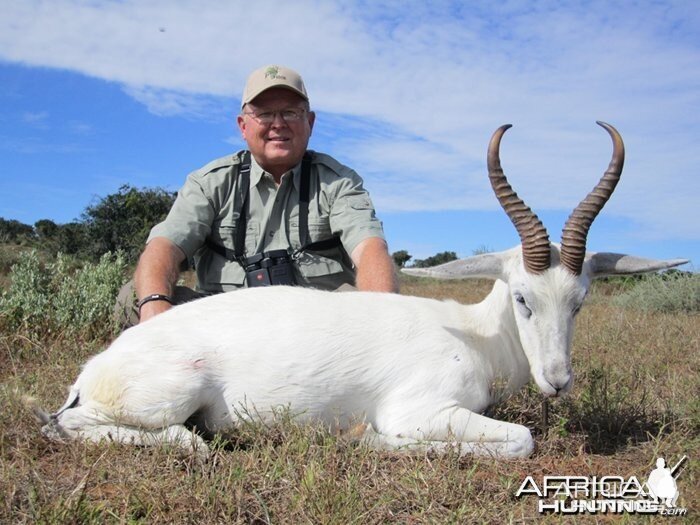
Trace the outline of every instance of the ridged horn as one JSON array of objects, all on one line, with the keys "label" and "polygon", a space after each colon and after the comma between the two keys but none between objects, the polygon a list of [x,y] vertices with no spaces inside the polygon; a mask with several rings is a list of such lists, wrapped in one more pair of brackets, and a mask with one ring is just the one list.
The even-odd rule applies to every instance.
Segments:
[{"label": "ridged horn", "polygon": [[501,167],[499,152],[501,138],[505,132],[512,125],[506,124],[495,131],[489,143],[487,161],[490,182],[499,202],[514,225],[520,237],[522,245],[523,261],[526,271],[535,274],[542,273],[550,267],[550,242],[546,229],[535,213],[519,198],[508,182]]},{"label": "ridged horn", "polygon": [[613,140],[613,154],[608,168],[594,189],[582,200],[569,217],[563,229],[561,244],[561,252],[560,257],[562,265],[575,275],[580,275],[581,273],[586,251],[586,241],[590,226],[612,194],[620,178],[624,162],[624,146],[621,136],[614,127],[598,120],[597,124],[607,130]]}]

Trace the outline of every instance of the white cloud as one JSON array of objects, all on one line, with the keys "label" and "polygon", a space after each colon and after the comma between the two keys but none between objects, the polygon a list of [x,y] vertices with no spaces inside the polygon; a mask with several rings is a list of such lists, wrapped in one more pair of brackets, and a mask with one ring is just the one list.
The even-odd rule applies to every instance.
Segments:
[{"label": "white cloud", "polygon": [[69,132],[75,135],[83,136],[92,135],[95,131],[94,127],[89,123],[81,121],[76,120],[72,120],[67,122],[67,128]]},{"label": "white cloud", "polygon": [[470,208],[496,208],[484,171],[485,148],[492,131],[503,122],[516,124],[505,137],[502,150],[503,164],[518,193],[535,209],[571,209],[596,182],[610,159],[610,140],[593,122],[600,118],[616,125],[625,137],[629,157],[620,189],[608,205],[605,212],[629,218],[655,235],[700,236],[694,220],[700,188],[697,177],[700,97],[699,9],[697,2],[562,2],[558,1],[454,2],[297,1],[293,2],[135,1],[34,1],[0,4],[0,59],[32,65],[68,69],[123,85],[126,92],[156,114],[213,119],[235,104],[248,72],[265,63],[285,63],[303,72],[315,107],[336,126],[318,127],[316,139],[365,175],[376,202],[387,210]]},{"label": "white cloud", "polygon": [[33,137],[27,137],[19,138],[0,135],[0,150],[31,155],[64,154],[68,154],[85,153],[91,150],[84,145],[74,142],[49,143],[46,141]]},{"label": "white cloud", "polygon": [[36,129],[44,130],[49,129],[48,118],[49,120],[49,113],[45,111],[38,112],[26,112],[21,115],[21,121]]},{"label": "white cloud", "polygon": [[145,86],[125,86],[124,91],[130,96],[148,108],[149,112],[159,116],[183,116],[191,118],[219,121],[229,119],[234,112],[231,104],[226,102],[222,97],[215,97],[208,95],[202,95]]}]

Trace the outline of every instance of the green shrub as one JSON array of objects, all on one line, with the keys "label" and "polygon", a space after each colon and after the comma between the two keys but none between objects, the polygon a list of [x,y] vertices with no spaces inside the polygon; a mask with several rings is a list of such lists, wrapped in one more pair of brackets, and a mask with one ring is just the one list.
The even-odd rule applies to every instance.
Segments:
[{"label": "green shrub", "polygon": [[683,272],[678,273],[649,275],[639,281],[632,287],[615,298],[614,302],[617,306],[648,311],[667,313],[678,312],[700,312],[700,275]]},{"label": "green shrub", "polygon": [[401,268],[405,267],[406,263],[413,257],[405,250],[401,250],[396,252],[392,253],[392,257],[396,266]]},{"label": "green shrub", "polygon": [[22,255],[19,261],[11,267],[10,282],[9,290],[0,298],[0,310],[6,318],[10,327],[15,329],[33,327],[38,329],[32,333],[41,333],[44,328],[46,315],[50,308],[51,295],[47,293],[51,286],[50,274],[41,267],[37,253],[33,250]]},{"label": "green shrub", "polygon": [[425,259],[418,259],[414,260],[413,266],[417,268],[425,268],[435,266],[449,262],[455,260],[458,258],[455,252],[451,251],[445,251],[432,256]]},{"label": "green shrub", "polygon": [[130,262],[135,262],[142,251],[151,228],[166,217],[177,195],[161,188],[137,189],[125,184],[115,193],[102,198],[96,203],[87,207],[82,216],[82,224],[84,231],[83,247],[80,252],[95,261],[102,253],[121,251]]},{"label": "green shrub", "polygon": [[20,259],[22,252],[30,250],[27,248],[13,244],[6,244],[0,243],[0,285],[8,282],[7,277],[11,269]]},{"label": "green shrub", "polygon": [[34,231],[32,226],[25,224],[13,219],[8,220],[0,217],[0,242],[5,243],[17,243],[26,242],[34,237]]},{"label": "green shrub", "polygon": [[115,328],[112,314],[116,297],[125,277],[127,265],[121,253],[103,255],[98,263],[87,263],[77,268],[75,261],[61,254],[52,262],[42,264],[36,252],[31,251],[21,255],[19,262],[12,267],[9,289],[0,298],[0,313],[3,323],[7,328],[32,337],[54,334],[83,335],[88,337],[103,336],[112,333]]}]

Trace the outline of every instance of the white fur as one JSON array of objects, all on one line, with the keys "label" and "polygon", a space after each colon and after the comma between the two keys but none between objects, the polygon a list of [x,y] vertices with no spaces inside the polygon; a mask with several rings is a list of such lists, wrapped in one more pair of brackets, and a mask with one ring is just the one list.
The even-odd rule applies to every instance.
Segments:
[{"label": "white fur", "polygon": [[[575,312],[580,307],[593,274],[575,277],[558,265],[535,277],[523,271],[519,246],[511,251],[465,259],[423,272],[443,278],[485,276],[497,279],[492,291],[480,304],[468,305],[400,295],[363,292],[335,293],[288,287],[256,288],[218,295],[179,306],[147,322],[127,330],[103,352],[89,360],[71,390],[68,400],[43,429],[47,435],[59,438],[112,439],[146,445],[163,441],[206,452],[206,444],[182,425],[195,414],[199,427],[210,432],[233,428],[241,417],[269,417],[277,407],[288,407],[300,418],[321,421],[332,427],[347,428],[358,422],[367,424],[366,441],[376,448],[439,451],[454,445],[462,452],[515,457],[529,455],[535,447],[529,430],[524,426],[498,421],[479,415],[499,397],[519,390],[532,376],[545,395],[556,396],[571,388],[570,350]],[[558,247],[552,246],[553,259],[558,263]]]}]

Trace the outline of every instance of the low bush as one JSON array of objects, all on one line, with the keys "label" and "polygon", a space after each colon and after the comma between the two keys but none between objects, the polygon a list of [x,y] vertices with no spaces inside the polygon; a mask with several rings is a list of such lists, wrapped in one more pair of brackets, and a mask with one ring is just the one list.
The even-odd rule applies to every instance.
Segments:
[{"label": "low bush", "polygon": [[61,254],[52,262],[42,263],[36,251],[22,253],[11,269],[9,289],[0,297],[0,320],[8,329],[31,338],[62,334],[98,337],[112,334],[115,328],[112,316],[116,296],[125,278],[127,265],[121,253],[103,255],[97,263],[86,263],[81,266],[74,260]]},{"label": "low bush", "polygon": [[13,266],[20,260],[22,253],[29,250],[29,248],[23,246],[12,244],[6,244],[0,243],[0,290],[6,288],[9,282],[9,274]]},{"label": "low bush", "polygon": [[665,313],[682,312],[694,313],[700,311],[700,275],[684,272],[668,274],[658,274],[650,275],[638,281],[629,289],[614,298],[614,305],[625,308],[632,308],[645,311]]}]

